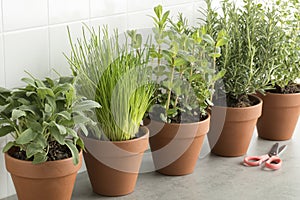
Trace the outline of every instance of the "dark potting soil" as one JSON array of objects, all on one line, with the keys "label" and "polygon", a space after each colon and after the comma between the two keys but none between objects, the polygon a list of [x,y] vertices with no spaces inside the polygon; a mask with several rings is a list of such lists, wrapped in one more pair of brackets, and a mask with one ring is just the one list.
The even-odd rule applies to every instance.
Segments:
[{"label": "dark potting soil", "polygon": [[283,88],[277,85],[275,85],[275,89],[267,91],[272,93],[287,94],[300,93],[300,84],[292,83],[289,84]]},{"label": "dark potting soil", "polygon": [[[52,161],[65,159],[73,157],[72,156],[71,152],[69,149],[66,145],[61,145],[56,141],[54,141],[49,143],[49,148],[48,157],[47,161]],[[17,148],[16,149],[16,150],[11,152],[10,155],[13,157],[17,159],[31,161],[33,160],[33,157],[29,159],[27,159],[26,154],[26,152]]]},{"label": "dark potting soil", "polygon": [[251,96],[245,95],[241,96],[238,98],[237,98],[230,96],[227,95],[226,97],[225,95],[220,98],[214,98],[213,103],[214,101],[214,105],[219,106],[229,107],[238,108],[248,107],[253,106],[259,103],[256,98],[251,98]]},{"label": "dark potting soil", "polygon": [[[206,118],[207,120],[208,115],[204,115],[200,113],[198,109],[194,109],[190,111],[189,114],[185,113],[179,111],[177,115],[174,117],[169,118],[171,121],[171,123],[193,123],[205,120]],[[160,117],[161,113],[165,113],[165,109],[163,107],[159,106],[155,106],[151,108],[153,109],[152,110],[149,114],[148,118],[156,121],[163,122],[161,118]]]}]

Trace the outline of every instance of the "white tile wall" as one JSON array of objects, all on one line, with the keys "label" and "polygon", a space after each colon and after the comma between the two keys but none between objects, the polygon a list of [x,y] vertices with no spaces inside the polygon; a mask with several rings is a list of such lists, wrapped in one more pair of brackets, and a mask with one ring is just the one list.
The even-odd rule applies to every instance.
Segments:
[{"label": "white tile wall", "polygon": [[46,76],[49,72],[49,52],[48,29],[46,28],[41,28],[37,29],[8,33],[4,35],[5,60],[6,82],[6,87],[15,87],[20,85],[20,82],[15,80],[19,80],[26,75],[24,70],[28,71],[37,77],[42,77]]},{"label": "white tile wall", "polygon": [[87,24],[88,26],[89,22],[88,21],[84,21],[82,22],[77,22],[66,25],[67,24],[53,26],[49,28],[50,53],[50,69],[52,73],[53,74],[54,74],[52,69],[54,69],[59,73],[63,75],[71,75],[71,71],[69,66],[67,60],[63,54],[63,53],[69,56],[71,47],[69,41],[68,37],[67,26],[68,26],[70,31],[72,40],[75,42],[77,38],[81,37],[82,35],[82,29],[83,23]]},{"label": "white tile wall", "polygon": [[89,7],[90,9],[89,2],[86,0],[48,0],[49,2],[49,22],[50,24],[54,24],[66,22],[75,21],[81,20],[90,18],[89,17]]},{"label": "white tile wall", "polygon": [[[128,12],[132,12],[144,10],[152,9],[156,6],[160,4],[162,4],[162,0],[142,0],[144,1],[136,0],[128,0]],[[173,1],[176,2],[176,0]]]},{"label": "white tile wall", "polygon": [[119,14],[126,13],[127,9],[127,1],[125,0],[90,0],[90,5],[91,17],[94,18],[113,15]]},{"label": "white tile wall", "polygon": [[0,32],[0,87],[5,87],[5,77],[4,62],[3,46],[3,36]]},{"label": "white tile wall", "polygon": [[47,25],[48,21],[48,15],[47,0],[2,0],[2,6],[4,31],[8,31],[27,28]]}]

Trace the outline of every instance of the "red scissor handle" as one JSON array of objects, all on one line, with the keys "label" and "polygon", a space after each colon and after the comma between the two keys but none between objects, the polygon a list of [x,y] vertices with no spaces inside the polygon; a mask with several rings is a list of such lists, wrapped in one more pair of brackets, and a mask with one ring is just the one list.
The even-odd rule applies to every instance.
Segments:
[{"label": "red scissor handle", "polygon": [[270,159],[266,161],[265,166],[266,167],[270,169],[276,170],[280,169],[282,164],[282,160],[277,156],[273,156],[269,158]]},{"label": "red scissor handle", "polygon": [[262,163],[270,158],[268,154],[260,156],[248,156],[244,158],[244,164],[248,165],[249,166],[258,166],[262,164]]}]

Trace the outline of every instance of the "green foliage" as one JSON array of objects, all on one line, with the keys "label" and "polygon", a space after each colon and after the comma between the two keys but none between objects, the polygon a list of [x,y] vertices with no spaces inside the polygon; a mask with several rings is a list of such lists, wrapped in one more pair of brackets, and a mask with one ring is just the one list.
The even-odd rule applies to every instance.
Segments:
[{"label": "green foliage", "polygon": [[225,93],[229,99],[241,99],[258,91],[264,93],[265,90],[271,89],[276,85],[284,87],[293,82],[300,77],[299,63],[300,53],[300,49],[299,45],[300,39],[299,29],[300,19],[300,8],[298,0],[289,1],[287,0],[270,1],[263,4],[250,0],[244,0],[242,6],[238,8],[234,2],[228,0],[222,1],[222,14],[219,14],[211,8],[211,0],[206,0],[207,6],[205,24],[209,33],[215,38],[217,34],[220,30],[226,30],[228,37],[228,43],[222,47],[222,56],[217,59],[217,69],[221,70],[225,69],[227,72],[223,79],[224,83],[224,87],[216,93],[218,99]]},{"label": "green foliage", "polygon": [[[74,130],[74,126],[78,124],[84,126],[93,122],[86,116],[96,107],[101,106],[97,103],[86,99],[82,97],[77,96],[74,87],[74,79],[71,77],[60,77],[57,81],[47,78],[43,81],[33,77],[21,79],[28,85],[24,87],[14,89],[11,91],[0,87],[0,136],[4,136],[10,134],[14,140],[7,143],[2,152],[6,152],[13,147],[18,147],[26,152],[27,160],[33,159],[34,164],[46,162],[48,158],[48,153],[50,149],[49,143],[56,141],[61,145],[66,145],[71,151],[73,158],[73,163],[77,164],[79,160],[79,153],[76,146],[84,149],[83,143]],[[85,122],[80,120],[85,118]]]},{"label": "green foliage", "polygon": [[225,31],[220,31],[219,37],[215,40],[209,35],[204,27],[192,29],[188,26],[186,18],[179,14],[177,20],[171,20],[169,16],[169,11],[163,12],[163,7],[159,5],[153,9],[156,16],[152,16],[154,23],[153,33],[156,44],[151,47],[151,56],[156,78],[157,93],[155,95],[157,104],[161,107],[149,112],[156,116],[158,112],[160,119],[166,122],[193,122],[198,121],[206,116],[206,109],[210,104],[214,88],[214,83],[224,75],[225,69],[216,74],[215,71],[216,58],[220,57],[221,53],[220,47],[227,43]]},{"label": "green foliage", "polygon": [[219,14],[211,8],[211,0],[206,0],[207,5],[207,9],[206,13],[207,17],[205,21],[208,31],[215,39],[220,30],[225,30],[228,36],[228,43],[222,47],[223,54],[217,60],[217,70],[225,70],[227,72],[223,78],[224,86],[223,91],[218,90],[217,95],[218,99],[224,91],[228,98],[238,100],[256,92],[257,91],[263,91],[270,88],[270,84],[272,76],[276,67],[274,64],[276,60],[274,54],[280,45],[277,38],[281,38],[282,31],[278,31],[276,24],[277,16],[272,16],[271,11],[267,11],[263,9],[261,4],[257,4],[251,0],[244,0],[241,8],[236,7],[235,3],[228,0],[222,1],[222,14]]},{"label": "green foliage", "polygon": [[95,100],[101,104],[101,109],[97,109],[95,118],[98,122],[98,127],[90,127],[94,136],[100,139],[107,139],[113,141],[117,141],[128,140],[134,138],[138,132],[139,127],[145,113],[150,103],[154,91],[154,87],[150,82],[151,68],[147,67],[147,63],[149,59],[149,48],[142,46],[142,38],[141,34],[137,34],[135,30],[128,31],[123,45],[119,39],[119,36],[117,31],[110,37],[106,26],[101,31],[99,27],[98,33],[92,29],[88,29],[90,37],[88,41],[83,28],[83,41],[78,41],[74,44],[69,36],[72,48],[72,52],[68,60],[74,75],[78,76],[77,85],[78,92],[91,100]]},{"label": "green foliage", "polygon": [[273,80],[273,85],[277,85],[283,88],[290,84],[295,82],[295,80],[300,78],[300,16],[300,2],[297,0],[276,0],[272,6],[272,13],[278,17],[274,20],[278,20],[277,29],[283,33],[281,38],[277,38],[277,42],[281,44],[277,50],[274,56],[278,57],[275,64],[277,66]]}]

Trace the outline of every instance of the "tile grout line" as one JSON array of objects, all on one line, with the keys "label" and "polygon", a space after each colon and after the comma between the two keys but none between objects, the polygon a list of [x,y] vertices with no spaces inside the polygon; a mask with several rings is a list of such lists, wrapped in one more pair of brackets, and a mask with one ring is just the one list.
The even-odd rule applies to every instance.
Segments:
[{"label": "tile grout line", "polygon": [[51,48],[50,35],[50,25],[49,27],[50,21],[50,11],[49,4],[50,6],[49,1],[51,0],[47,0],[47,26],[48,36],[47,34],[48,40],[48,73],[50,73],[50,77],[52,77],[51,64],[51,57],[50,48],[51,50],[50,46]]}]

